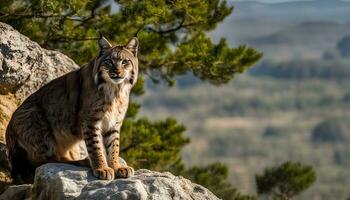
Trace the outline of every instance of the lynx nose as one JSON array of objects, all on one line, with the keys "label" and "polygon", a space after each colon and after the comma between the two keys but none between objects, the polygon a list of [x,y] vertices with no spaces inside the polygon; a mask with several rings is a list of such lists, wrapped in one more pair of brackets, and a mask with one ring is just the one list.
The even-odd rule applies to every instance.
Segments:
[{"label": "lynx nose", "polygon": [[123,75],[123,71],[121,67],[117,67],[115,70],[115,72],[118,76],[122,76]]}]

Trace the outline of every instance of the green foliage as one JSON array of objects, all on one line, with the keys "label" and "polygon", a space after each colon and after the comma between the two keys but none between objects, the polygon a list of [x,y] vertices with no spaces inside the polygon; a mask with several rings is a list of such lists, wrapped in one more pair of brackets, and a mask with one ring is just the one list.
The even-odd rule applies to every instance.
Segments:
[{"label": "green foliage", "polygon": [[[233,7],[229,6],[225,0],[211,0],[207,1],[197,0],[141,0],[137,1],[123,0],[116,0],[112,2],[108,0],[74,0],[70,1],[52,0],[11,0],[0,2],[0,20],[11,25],[22,33],[46,48],[60,51],[66,54],[80,64],[86,63],[98,54],[97,40],[100,32],[114,44],[123,44],[137,33],[140,42],[139,57],[140,78],[137,84],[133,89],[133,95],[142,95],[144,91],[144,74],[156,83],[164,81],[173,86],[175,77],[190,72],[201,79],[216,85],[224,84],[231,80],[236,73],[240,73],[256,62],[263,55],[250,47],[242,46],[235,48],[230,48],[225,39],[221,39],[219,43],[215,45],[204,33],[211,30],[233,11]],[[184,127],[178,124],[174,119],[152,122],[145,118],[137,119],[136,116],[141,106],[135,102],[131,102],[122,130],[121,153],[128,163],[136,168],[147,168],[155,170],[167,170],[182,167],[180,154],[182,147],[190,141],[183,136]],[[228,197],[230,192],[237,193],[225,180],[227,176],[227,169],[223,166],[217,164],[203,169],[195,168],[186,175],[196,177],[201,177],[208,173],[218,178],[210,180],[197,179],[211,188],[213,192],[224,198]],[[224,175],[219,176],[215,170],[223,171]],[[219,182],[223,188],[214,186]],[[197,176],[196,172],[202,174]]]},{"label": "green foliage", "polygon": [[282,133],[282,131],[277,127],[273,126],[269,126],[267,127],[266,127],[263,133],[263,136],[266,137],[274,137],[278,136],[277,137],[281,135]]},{"label": "green foliage", "polygon": [[334,160],[336,164],[340,165],[349,166],[350,162],[349,158],[350,156],[350,148],[349,150],[347,144],[346,146],[342,148],[338,148],[334,153]]},{"label": "green foliage", "polygon": [[309,187],[315,182],[316,178],[316,174],[311,166],[305,166],[298,162],[295,163],[291,162],[286,162],[279,166],[265,169],[264,173],[256,176],[256,182],[257,186],[258,194],[265,194],[272,195],[274,199],[278,199],[285,200],[290,199],[294,196],[299,194],[305,190]]},{"label": "green foliage", "polygon": [[136,168],[145,168],[155,170],[164,170],[168,169],[181,158],[180,152],[183,146],[189,142],[189,139],[183,137],[182,132],[186,129],[181,125],[180,125],[173,119],[166,119],[165,121],[151,122],[146,118],[142,118],[134,121],[129,119],[123,122],[121,142],[122,146],[121,150],[122,152],[122,156],[127,162],[127,163]]},{"label": "green foliage", "polygon": [[259,59],[261,55],[257,54],[255,50],[242,46],[236,49],[229,48],[225,39],[221,39],[217,45],[212,44],[211,40],[202,33],[197,35],[188,41],[181,44],[175,53],[173,60],[180,58],[172,67],[182,74],[187,71],[187,68],[190,68],[194,74],[203,80],[208,79],[211,83],[216,84],[225,83],[232,79],[232,75],[239,72],[243,72],[247,67],[252,65],[255,61]]},{"label": "green foliage", "polygon": [[350,36],[348,35],[344,37],[337,43],[337,49],[341,56],[346,58],[350,56]]},{"label": "green foliage", "polygon": [[187,170],[183,170],[180,174],[188,178],[194,182],[202,185],[206,187],[210,190],[214,192],[219,198],[226,200],[254,200],[255,198],[254,196],[244,195],[239,192],[229,183],[226,180],[228,176],[228,171],[226,166],[220,163],[214,163],[204,167],[193,167]]},{"label": "green foliage", "polygon": [[336,119],[328,119],[323,121],[316,125],[312,131],[312,141],[318,143],[334,143],[345,142],[347,138],[347,132],[348,132],[347,128],[344,123],[340,120]]},{"label": "green foliage", "polygon": [[[107,38],[116,43],[124,43],[137,32],[140,42],[140,70],[148,74],[156,81],[165,80],[171,83],[174,76],[190,71],[202,79],[218,84],[225,83],[231,79],[236,72],[241,72],[260,58],[261,54],[250,48],[243,46],[236,49],[229,48],[225,40],[221,40],[217,45],[212,44],[211,40],[205,36],[204,32],[213,30],[217,24],[232,12],[233,8],[228,5],[226,1],[217,0],[203,1],[199,0],[191,1],[166,1],[162,0],[152,1],[148,0],[134,1],[120,0],[113,4],[106,0],[55,1],[41,0],[25,0],[6,3],[0,9],[0,20],[10,24],[21,32],[45,47],[59,50],[71,57],[80,64],[88,61],[96,55],[97,49],[96,41],[99,32],[103,33]],[[111,10],[113,5],[118,5],[118,9]]]}]

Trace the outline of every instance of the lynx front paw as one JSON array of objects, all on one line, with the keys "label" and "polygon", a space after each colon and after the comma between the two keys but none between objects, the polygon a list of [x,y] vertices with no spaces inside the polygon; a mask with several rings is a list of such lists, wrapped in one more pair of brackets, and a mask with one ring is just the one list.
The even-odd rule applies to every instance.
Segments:
[{"label": "lynx front paw", "polygon": [[118,168],[115,171],[116,177],[119,178],[126,178],[130,177],[134,175],[134,169],[132,167],[126,166],[122,166]]},{"label": "lynx front paw", "polygon": [[93,170],[94,174],[94,176],[95,176],[100,179],[105,180],[113,180],[114,178],[114,171],[113,169],[109,167],[104,167],[106,168],[101,168]]}]

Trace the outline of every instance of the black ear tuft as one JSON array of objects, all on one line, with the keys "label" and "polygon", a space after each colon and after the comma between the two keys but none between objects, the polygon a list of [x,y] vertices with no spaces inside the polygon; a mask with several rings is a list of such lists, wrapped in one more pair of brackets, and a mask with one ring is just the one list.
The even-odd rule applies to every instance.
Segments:
[{"label": "black ear tuft", "polygon": [[135,56],[137,56],[137,54],[139,43],[137,38],[135,37],[134,37],[130,40],[129,41],[127,45],[126,44],[126,49],[130,50],[134,55]]},{"label": "black ear tuft", "polygon": [[101,36],[101,37],[98,41],[99,47],[101,52],[108,49],[112,48],[112,46],[105,37]]}]

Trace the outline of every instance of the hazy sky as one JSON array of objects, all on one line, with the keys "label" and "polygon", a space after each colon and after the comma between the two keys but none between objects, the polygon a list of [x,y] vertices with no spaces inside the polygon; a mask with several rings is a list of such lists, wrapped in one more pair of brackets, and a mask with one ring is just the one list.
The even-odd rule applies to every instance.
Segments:
[{"label": "hazy sky", "polygon": [[[308,1],[306,0],[230,0],[231,2],[234,1],[232,2],[239,1],[254,1],[268,3],[277,3],[284,2],[299,1]],[[344,0],[346,1],[350,1],[350,0]],[[329,0],[327,1],[331,1],[333,0]],[[317,1],[319,0],[314,0]],[[326,1],[328,0],[323,0]]]},{"label": "hazy sky", "polygon": [[244,1],[255,1],[259,2],[272,3],[286,2],[295,1],[299,1],[297,0],[235,0],[233,1],[231,0],[231,2]]},{"label": "hazy sky", "polygon": [[[294,1],[298,1],[296,0],[253,0],[259,2],[274,3],[285,2]],[[238,1],[248,1],[246,0],[235,0]]]}]

